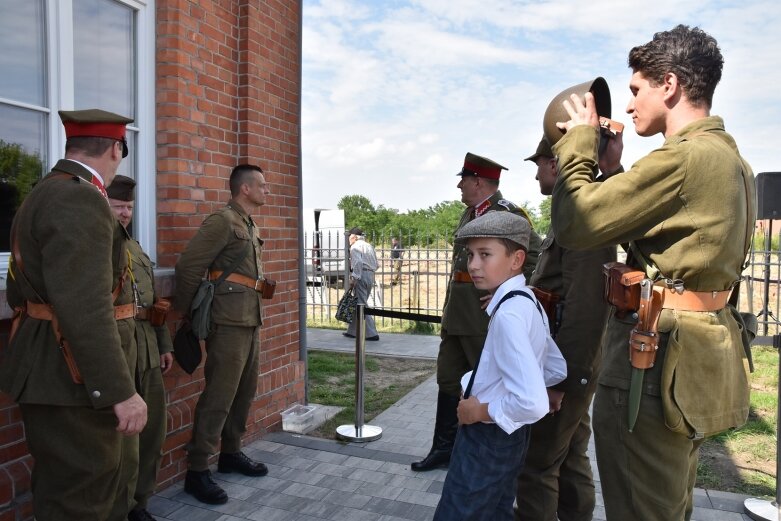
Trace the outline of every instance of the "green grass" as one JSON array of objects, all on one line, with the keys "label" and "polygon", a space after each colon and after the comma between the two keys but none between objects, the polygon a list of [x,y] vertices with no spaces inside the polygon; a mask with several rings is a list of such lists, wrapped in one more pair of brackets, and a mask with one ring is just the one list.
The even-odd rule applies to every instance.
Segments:
[{"label": "green grass", "polygon": [[776,479],[775,475],[778,368],[778,354],[772,347],[758,346],[752,349],[755,368],[755,372],[751,374],[751,397],[749,417],[745,425],[739,428],[722,433],[705,441],[702,447],[697,479],[697,486],[704,488],[770,498],[775,496]]},{"label": "green grass", "polygon": [[[313,403],[344,407],[341,412],[314,431],[313,435],[332,438],[337,426],[344,424],[353,424],[355,420],[355,356],[347,354],[311,351],[308,356],[309,400]],[[405,369],[410,363],[419,366],[427,362],[392,359],[367,356],[365,365],[364,406],[364,418],[366,423],[395,403],[434,372],[435,363],[432,359],[429,363],[431,371],[416,377],[404,376]],[[370,374],[383,371],[385,384],[379,385],[371,384]]]}]

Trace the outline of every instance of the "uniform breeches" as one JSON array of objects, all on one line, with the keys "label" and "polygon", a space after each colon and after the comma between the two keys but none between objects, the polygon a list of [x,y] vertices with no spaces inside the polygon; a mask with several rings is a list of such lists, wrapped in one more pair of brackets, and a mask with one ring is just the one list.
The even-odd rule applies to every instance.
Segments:
[{"label": "uniform breeches", "polygon": [[258,327],[241,327],[216,324],[206,342],[207,357],[204,369],[206,384],[196,407],[192,438],[188,446],[188,466],[190,470],[199,471],[208,470],[208,456],[217,452],[221,440],[221,451],[225,453],[237,453],[241,447],[241,438],[245,431],[248,413],[257,389],[258,367]]},{"label": "uniform breeches", "polygon": [[437,362],[437,381],[440,392],[459,397],[461,393],[460,379],[464,374],[473,369],[479,358],[485,342],[485,336],[456,336],[448,335],[443,329]]},{"label": "uniform breeches", "polygon": [[700,446],[703,440],[692,440],[681,434],[674,433],[665,426],[661,400],[658,396],[642,394],[638,418],[632,433],[627,432],[627,409],[628,391],[600,385],[597,390],[594,402],[594,432],[598,466],[608,521],[624,521],[630,519],[649,521],[676,521],[689,520],[693,508],[692,493],[695,481]]},{"label": "uniform breeches", "polygon": [[434,521],[511,521],[513,517],[513,504],[516,476],[523,463],[529,440],[529,426],[525,425],[509,435],[495,424],[476,423],[459,427],[441,498],[434,515]]},{"label": "uniform breeches", "polygon": [[138,506],[145,508],[149,497],[153,494],[156,484],[157,474],[162,456],[162,447],[165,439],[167,424],[167,418],[163,378],[160,366],[148,369],[141,374],[139,380],[139,393],[147,405],[147,424],[139,436],[139,464],[138,477],[135,494],[135,499]]},{"label": "uniform breeches", "polygon": [[138,436],[122,436],[116,431],[117,419],[111,407],[96,410],[90,407],[20,404],[30,453],[36,459],[32,475],[32,487],[34,515],[38,521],[124,521],[132,504],[137,464]]},{"label": "uniform breeches", "polygon": [[[374,272],[364,270],[361,275],[361,279],[355,281],[355,287],[354,289],[358,304],[367,304],[369,296],[374,285]],[[365,318],[365,337],[372,337],[378,335],[375,324],[374,316],[367,315]],[[354,335],[357,333],[357,321],[355,320],[348,325],[347,333]]]},{"label": "uniform breeches", "polygon": [[531,426],[530,444],[525,463],[518,479],[515,517],[516,521],[588,521],[592,519],[595,502],[595,491],[591,466],[587,452],[591,432],[590,419],[588,411],[593,394],[593,390],[584,394],[578,393],[565,394],[561,410],[555,414],[549,414]]}]

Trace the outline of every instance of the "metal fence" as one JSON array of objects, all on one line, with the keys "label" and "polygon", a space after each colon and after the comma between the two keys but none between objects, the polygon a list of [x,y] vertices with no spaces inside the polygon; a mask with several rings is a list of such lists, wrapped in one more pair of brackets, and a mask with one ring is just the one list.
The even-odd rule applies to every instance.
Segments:
[{"label": "metal fence", "polygon": [[[441,316],[451,267],[452,237],[429,237],[400,236],[402,251],[400,272],[396,271],[391,254],[391,236],[367,236],[367,241],[375,247],[379,265],[375,278],[375,285],[367,305],[388,310]],[[307,244],[318,244],[320,248],[312,248],[305,252],[307,275],[307,322],[313,326],[333,324],[336,307],[345,290],[344,280],[349,280],[349,243],[344,236],[339,237],[334,233],[318,237]],[[740,290],[739,309],[757,315],[760,336],[770,336],[781,333],[781,323],[777,314],[781,308],[781,253],[767,241],[765,248],[751,250],[748,264]],[[421,328],[433,332],[433,326],[413,324],[403,320],[383,317],[376,317],[378,325],[400,330]]]}]

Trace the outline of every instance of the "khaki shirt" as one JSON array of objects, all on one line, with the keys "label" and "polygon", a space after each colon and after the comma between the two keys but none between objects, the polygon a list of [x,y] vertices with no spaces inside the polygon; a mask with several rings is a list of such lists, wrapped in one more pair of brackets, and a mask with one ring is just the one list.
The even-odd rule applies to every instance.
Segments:
[{"label": "khaki shirt", "polygon": [[[160,355],[171,352],[173,348],[170,333],[166,324],[154,328],[148,320],[136,320],[136,329],[135,333],[138,349],[138,364],[137,371],[141,373],[148,369],[160,367]],[[130,239],[127,243],[127,250],[130,260],[131,285],[135,283],[135,288],[138,306],[149,310],[155,302],[153,263],[137,241]]]},{"label": "khaki shirt", "polygon": [[[639,250],[660,269],[663,277],[682,280],[686,290],[719,291],[728,289],[739,279],[756,213],[753,174],[750,168],[740,156],[733,138],[725,132],[721,117],[708,117],[696,121],[666,139],[663,145],[635,163],[627,172],[610,177],[602,183],[594,183],[592,176],[597,166],[598,132],[589,126],[578,126],[570,130],[554,147],[560,169],[552,200],[552,224],[557,238],[563,246],[575,249],[593,248],[634,241]],[[748,387],[739,327],[729,309],[713,312],[687,312],[664,309],[659,321],[660,345],[655,366],[645,373],[644,392],[662,396],[664,404],[679,411],[679,418],[667,417],[668,426],[675,429],[685,422],[700,434],[714,432],[743,424],[748,412]],[[634,321],[611,316],[606,331],[604,363],[600,383],[625,389],[629,387],[631,369],[628,359],[627,343]]]},{"label": "khaki shirt", "polygon": [[[134,377],[136,356],[133,319],[115,321],[113,311],[112,290],[117,284],[126,265],[125,245],[127,234],[112,214],[107,201],[90,182],[92,174],[74,161],[60,160],[51,172],[71,174],[69,178],[47,176],[34,187],[14,217],[16,238],[23,262],[24,274],[14,273],[15,265],[9,267],[7,297],[10,307],[21,306],[25,300],[49,303],[53,306],[63,335],[69,342],[85,384],[74,384],[61,353],[50,322],[27,317],[22,322],[13,341],[5,351],[0,370],[0,387],[19,403],[77,406],[107,407],[130,398],[135,392]],[[116,304],[132,303],[133,297],[129,284],[124,284]]]},{"label": "khaki shirt", "polygon": [[[442,328],[449,335],[486,336],[488,327],[489,317],[481,307],[480,298],[488,293],[477,289],[472,282],[456,282],[451,279],[447,289],[442,318]],[[523,273],[528,278],[535,268],[540,249],[541,241],[540,237],[532,230]],[[497,192],[489,198],[490,205],[487,211],[508,211],[520,215],[529,220],[528,216],[522,208],[502,198],[501,192]],[[467,265],[468,261],[465,242],[454,240],[454,245],[452,259],[452,272],[460,271],[467,272]],[[467,208],[462,215],[454,237],[463,226],[472,220],[471,208]]]},{"label": "khaki shirt", "polygon": [[[181,256],[175,268],[176,286],[175,307],[184,313],[189,314],[191,302],[201,282],[208,271],[216,270],[227,271],[242,254],[244,258],[233,272],[254,279],[262,278],[262,241],[258,236],[258,231],[252,219],[240,205],[231,200],[224,208],[208,216]],[[225,281],[216,287],[212,308],[212,320],[217,324],[237,326],[259,326],[262,322],[262,309],[261,294],[251,288],[235,283]]]}]

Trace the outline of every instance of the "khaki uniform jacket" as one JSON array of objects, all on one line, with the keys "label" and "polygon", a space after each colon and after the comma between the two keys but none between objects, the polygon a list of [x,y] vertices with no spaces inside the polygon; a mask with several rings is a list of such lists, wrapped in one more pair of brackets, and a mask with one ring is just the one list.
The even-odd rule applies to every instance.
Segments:
[{"label": "khaki uniform jacket", "polygon": [[[449,335],[484,336],[487,334],[489,317],[481,307],[480,297],[488,293],[476,289],[473,283],[456,282],[451,279],[447,289],[442,318],[442,328]],[[542,240],[532,229],[529,247],[523,271],[528,280],[536,265]],[[490,205],[487,211],[510,211],[529,220],[528,216],[522,208],[502,198],[501,192],[497,192],[489,198]],[[452,260],[452,272],[460,271],[467,272],[467,265],[468,261],[465,243],[454,240],[454,244]],[[472,219],[471,208],[467,208],[462,215],[454,236],[466,224]]]},{"label": "khaki uniform jacket", "polygon": [[[140,375],[146,370],[160,367],[160,355],[171,352],[173,348],[170,333],[166,324],[154,328],[148,320],[136,320],[136,337],[138,349],[138,365],[137,370]],[[137,305],[142,308],[150,309],[155,301],[153,263],[136,240],[130,239],[127,244],[132,276],[135,286],[138,300]]]},{"label": "khaki uniform jacket", "polygon": [[[51,303],[58,318],[63,337],[69,341],[85,384],[74,384],[61,353],[50,322],[25,317],[6,352],[0,370],[0,388],[20,403],[104,408],[128,399],[135,393],[134,374],[136,357],[133,319],[115,321],[111,291],[118,283],[126,265],[125,246],[127,234],[111,213],[108,202],[90,182],[92,174],[76,162],[61,159],[51,172],[72,174],[73,178],[43,178],[27,197],[15,217],[14,224],[25,276],[32,288],[25,284],[19,274],[14,275],[15,265],[9,267],[7,296],[10,307],[21,306],[25,300]],[[134,301],[129,283],[124,285],[116,305]]]},{"label": "khaki uniform jacket", "polygon": [[[595,129],[581,125],[572,129],[553,147],[561,165],[552,200],[552,223],[557,238],[564,247],[576,249],[596,248],[632,241],[647,259],[657,266],[665,278],[681,280],[688,291],[720,291],[729,289],[740,277],[746,252],[747,234],[753,233],[756,212],[753,173],[739,154],[733,138],[725,132],[721,117],[707,117],[692,123],[666,139],[663,146],[636,162],[629,171],[610,177],[602,183],[593,183],[592,172],[596,171],[598,135]],[[661,396],[665,405],[666,423],[672,429],[707,434],[743,424],[748,412],[748,387],[739,327],[729,307],[716,313],[663,310],[659,321],[660,345],[655,366],[645,372],[644,392]],[[628,390],[631,372],[626,345],[634,322],[611,316],[606,331],[604,365],[599,383]]]},{"label": "khaki uniform jacket", "polygon": [[[176,280],[176,290],[175,305],[180,311],[189,315],[190,305],[207,270],[228,270],[240,255],[245,255],[234,272],[253,279],[263,278],[261,262],[263,241],[258,237],[258,232],[252,219],[240,205],[231,200],[224,208],[208,216],[181,256],[175,268]],[[261,294],[251,288],[235,283],[225,281],[216,288],[212,306],[212,321],[217,324],[253,327],[262,324],[262,311]]]},{"label": "khaki uniform jacket", "polygon": [[601,360],[601,350],[602,336],[608,313],[608,305],[604,298],[604,279],[601,265],[616,260],[616,247],[610,247],[584,251],[572,250],[560,247],[551,230],[542,243],[541,251],[536,268],[530,280],[530,285],[552,292],[560,297],[559,306],[560,325],[554,339],[567,363],[567,379],[553,387],[561,391],[584,394],[594,389]]}]

